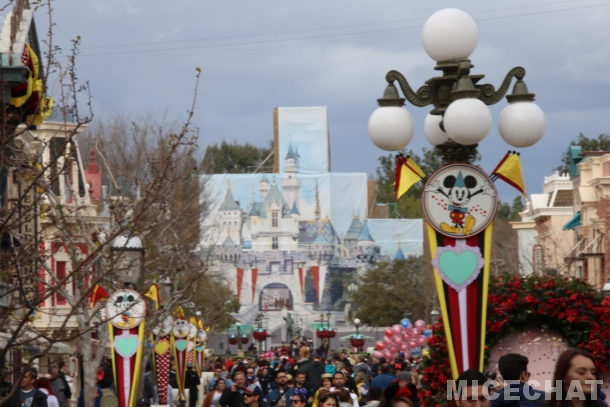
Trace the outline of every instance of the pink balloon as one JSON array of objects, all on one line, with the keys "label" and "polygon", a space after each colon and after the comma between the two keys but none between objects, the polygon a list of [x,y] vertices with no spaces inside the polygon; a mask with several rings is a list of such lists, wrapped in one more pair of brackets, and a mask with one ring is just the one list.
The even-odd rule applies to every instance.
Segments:
[{"label": "pink balloon", "polygon": [[373,352],[373,356],[378,359],[382,358],[384,356],[383,352],[379,351],[380,350],[376,350]]},{"label": "pink balloon", "polygon": [[419,345],[425,345],[427,341],[427,338],[423,337],[420,337],[418,340]]},{"label": "pink balloon", "polygon": [[384,358],[385,356],[386,360],[392,360],[393,358],[393,353],[388,350],[387,349],[384,353]]},{"label": "pink balloon", "polygon": [[403,341],[401,337],[399,336],[395,336],[393,339],[393,343],[397,345],[399,345],[403,343]]},{"label": "pink balloon", "polygon": [[392,329],[395,335],[396,334],[400,334],[401,330],[401,326],[397,324],[395,324],[392,328]]},{"label": "pink balloon", "polygon": [[394,332],[391,327],[390,329],[389,327],[387,328],[385,328],[384,332],[386,337],[392,337],[394,334]]},{"label": "pink balloon", "polygon": [[405,343],[401,345],[401,351],[406,352],[408,351],[408,345]]},{"label": "pink balloon", "polygon": [[412,336],[419,336],[420,334],[420,329],[418,328],[413,328],[412,331]]},{"label": "pink balloon", "polygon": [[384,350],[386,346],[385,342],[381,341],[377,341],[376,344],[375,349],[380,351]]},{"label": "pink balloon", "polygon": [[415,323],[415,327],[422,329],[425,328],[426,324],[425,321],[421,320],[417,320]]},{"label": "pink balloon", "polygon": [[412,349],[417,347],[418,346],[418,342],[414,340],[411,340],[409,343],[409,347]]}]

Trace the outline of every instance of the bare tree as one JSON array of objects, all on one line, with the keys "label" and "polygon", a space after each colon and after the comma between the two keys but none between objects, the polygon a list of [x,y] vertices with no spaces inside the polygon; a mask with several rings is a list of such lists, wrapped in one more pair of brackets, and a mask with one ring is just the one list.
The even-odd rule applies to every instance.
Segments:
[{"label": "bare tree", "polygon": [[[143,292],[153,283],[172,282],[162,299],[164,307],[161,312],[151,312],[147,326],[151,328],[176,306],[193,302],[196,307],[206,307],[205,291],[193,292],[190,287],[204,287],[207,278],[218,293],[226,288],[226,283],[207,275],[206,260],[198,251],[200,216],[206,207],[196,165],[196,135],[190,128],[196,104],[200,70],[195,72],[192,102],[180,125],[159,124],[149,119],[136,122],[116,121],[90,128],[85,138],[90,141],[95,158],[107,177],[108,192],[95,198],[93,185],[85,178],[85,166],[78,147],[78,140],[92,120],[87,84],[79,83],[76,67],[80,39],[75,39],[65,63],[59,60],[59,47],[54,46],[50,31],[47,40],[45,83],[57,81],[55,115],[53,120],[41,123],[30,120],[33,113],[41,113],[40,106],[32,113],[19,106],[3,91],[0,139],[0,174],[4,183],[0,199],[0,299],[0,362],[19,372],[23,365],[38,363],[41,367],[53,361],[49,354],[68,355],[73,352],[80,363],[83,385],[89,390],[94,387],[95,371],[104,355],[107,325],[100,312],[105,302],[92,302],[92,288],[100,286],[110,291],[120,287],[121,260],[111,249],[116,238],[137,236],[142,239],[146,253],[143,274],[134,287]],[[18,0],[12,13],[32,12],[27,1]],[[92,403],[93,391],[84,391],[86,406]],[[52,12],[49,1],[46,12],[52,22]],[[9,71],[2,66],[2,76]]]}]

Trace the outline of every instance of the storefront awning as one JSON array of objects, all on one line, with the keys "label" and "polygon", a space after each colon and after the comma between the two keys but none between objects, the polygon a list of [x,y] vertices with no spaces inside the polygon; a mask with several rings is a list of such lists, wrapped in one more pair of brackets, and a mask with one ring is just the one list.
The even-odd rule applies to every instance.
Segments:
[{"label": "storefront awning", "polygon": [[568,230],[573,229],[581,225],[581,212],[579,211],[571,220],[564,225],[562,229],[564,230]]}]

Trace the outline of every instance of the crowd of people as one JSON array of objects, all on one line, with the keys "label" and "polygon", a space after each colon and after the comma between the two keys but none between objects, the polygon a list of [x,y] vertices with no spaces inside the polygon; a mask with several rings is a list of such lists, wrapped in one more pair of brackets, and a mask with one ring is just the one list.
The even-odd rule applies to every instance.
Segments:
[{"label": "crowd of people", "polygon": [[[312,353],[310,347],[302,346],[297,355],[284,354],[277,352],[273,358],[257,359],[253,357],[239,358],[222,358],[216,355],[209,363],[214,376],[205,383],[205,395],[201,407],[420,407],[422,403],[422,376],[419,370],[420,360],[399,355],[391,361],[360,354],[350,355],[347,351],[333,352],[326,354]],[[547,393],[533,388],[528,384],[532,378],[528,368],[529,361],[527,356],[515,353],[504,354],[499,360],[497,372],[485,373],[470,369],[464,372],[448,387],[447,398],[460,407],[607,407],[600,377],[593,358],[582,349],[569,348],[560,355],[557,361],[551,391]]]},{"label": "crowd of people", "polygon": [[11,384],[8,378],[10,375],[8,369],[4,368],[1,369],[3,382],[0,386],[0,399],[6,399],[0,404],[12,407],[70,407],[70,400],[72,396],[72,387],[68,380],[66,373],[67,366],[61,360],[58,365],[50,365],[47,375],[40,375],[37,369],[33,367],[26,367],[21,374],[20,383],[16,385]]},{"label": "crowd of people", "polygon": [[[346,351],[311,354],[310,347],[302,346],[297,355],[277,353],[273,358],[244,357],[240,358],[212,356],[208,362],[209,372],[202,382],[193,369],[189,369],[197,379],[187,386],[189,393],[189,407],[422,407],[422,380],[417,359],[399,356],[390,361],[363,354],[350,354]],[[534,389],[527,356],[515,353],[507,353],[499,358],[497,372],[485,374],[474,369],[468,369],[453,382],[448,383],[446,397],[457,407],[607,407],[599,371],[592,356],[581,349],[569,348],[560,354],[556,363],[550,392]],[[5,381],[0,387],[1,404],[11,407],[70,407],[71,387],[65,377],[64,366],[52,366],[47,376],[39,376],[35,368],[29,367],[24,370],[16,387]],[[149,376],[148,386],[143,386],[148,405],[154,404],[153,383]],[[98,385],[106,380],[112,385],[108,373],[99,371]],[[199,384],[203,384],[203,400],[197,400]]]}]

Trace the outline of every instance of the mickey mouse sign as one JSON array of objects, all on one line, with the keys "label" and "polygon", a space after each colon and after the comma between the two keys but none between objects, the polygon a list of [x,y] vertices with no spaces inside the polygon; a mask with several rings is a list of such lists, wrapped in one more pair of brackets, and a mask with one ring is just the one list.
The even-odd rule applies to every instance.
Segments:
[{"label": "mickey mouse sign", "polygon": [[497,194],[494,184],[488,175],[477,167],[467,164],[451,164],[441,168],[430,176],[425,185],[422,198],[424,214],[431,226],[440,233],[446,236],[456,238],[464,238],[481,233],[493,219],[497,208]]}]

